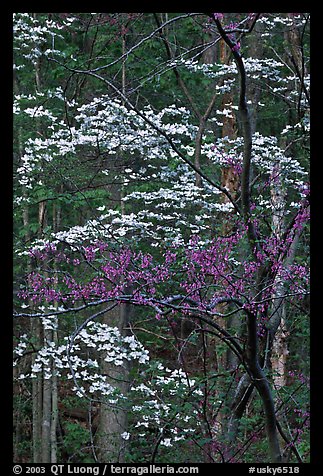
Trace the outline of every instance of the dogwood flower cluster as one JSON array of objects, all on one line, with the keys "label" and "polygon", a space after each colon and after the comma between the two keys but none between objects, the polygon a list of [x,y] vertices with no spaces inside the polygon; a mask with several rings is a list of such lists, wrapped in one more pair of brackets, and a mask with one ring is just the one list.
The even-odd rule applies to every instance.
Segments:
[{"label": "dogwood flower cluster", "polygon": [[[153,373],[150,377],[149,382],[132,387],[131,390],[134,394],[133,399],[143,394],[144,399],[132,406],[132,411],[137,418],[133,428],[140,439],[160,435],[160,445],[168,447],[173,446],[176,442],[184,440],[188,438],[201,427],[201,422],[199,418],[199,407],[198,402],[202,399],[203,395],[202,391],[193,379],[191,379],[180,369],[172,370],[155,361],[152,367]],[[182,410],[183,405],[191,405],[191,409],[189,414],[185,414]],[[166,437],[167,433],[171,437]]]},{"label": "dogwood flower cluster", "polygon": [[[22,58],[35,64],[41,56],[54,55],[60,57],[65,54],[61,50],[55,47],[55,39],[64,37],[59,33],[63,28],[64,26],[50,19],[46,19],[41,22],[30,13],[13,13],[13,27],[14,49],[18,51]],[[26,66],[22,63],[14,66],[19,69],[20,69]]]},{"label": "dogwood flower cluster", "polygon": [[[272,93],[281,95],[285,100],[289,99],[294,106],[298,101],[300,106],[306,110],[308,106],[307,102],[304,98],[300,97],[301,83],[299,76],[295,74],[286,73],[286,66],[282,61],[278,61],[272,58],[268,58],[262,59],[250,57],[244,58],[244,68],[249,81],[256,84],[261,90],[265,87]],[[219,80],[215,87],[217,91],[222,94],[228,92],[233,91],[236,83],[235,79],[238,74],[238,70],[234,61],[230,64],[214,63],[201,63],[197,60],[180,58],[172,62],[175,66],[187,69],[195,74],[201,74],[210,79]],[[310,75],[307,73],[302,76],[302,81],[305,87],[309,90],[310,84]],[[217,111],[218,115],[224,114],[223,111]]]},{"label": "dogwood flower cluster", "polygon": [[[71,343],[71,338],[65,337],[66,345],[55,345],[53,341],[37,351],[30,373],[18,375],[17,380],[25,380],[43,375],[44,379],[50,379],[54,375],[60,378],[66,378],[74,382],[73,390],[78,397],[98,400],[113,405],[129,407],[133,416],[131,426],[138,434],[138,438],[146,438],[154,434],[171,433],[171,437],[162,439],[160,445],[165,446],[173,446],[177,441],[181,441],[193,434],[200,425],[197,402],[204,396],[196,381],[188,377],[182,369],[170,369],[155,361],[150,362],[149,353],[133,335],[125,336],[121,335],[118,329],[98,322],[90,321],[75,337]],[[122,366],[127,360],[133,367],[137,362],[139,366],[128,392],[124,396],[115,381],[100,373],[100,362],[102,358],[113,367]],[[20,341],[14,350],[14,366],[28,351],[30,346],[27,335],[20,336]],[[189,403],[193,406],[189,415],[181,412],[180,407],[185,403]],[[132,433],[125,432],[120,436],[125,440],[129,440]],[[168,426],[171,421],[173,426]]]},{"label": "dogwood flower cluster", "polygon": [[[28,116],[32,121],[46,120],[47,138],[33,137],[26,141],[21,162],[17,170],[18,183],[29,195],[15,197],[15,204],[23,206],[37,190],[43,183],[42,176],[50,175],[54,169],[69,161],[71,171],[82,154],[88,154],[107,157],[107,168],[101,166],[96,178],[119,180],[124,185],[123,201],[126,205],[137,202],[140,212],[107,210],[100,217],[58,233],[57,238],[70,242],[102,237],[120,239],[131,236],[150,239],[155,247],[166,239],[184,244],[187,234],[185,229],[189,229],[190,233],[201,234],[209,229],[211,220],[218,215],[234,211],[232,203],[224,201],[221,192],[203,180],[201,188],[195,185],[195,175],[188,165],[182,161],[164,138],[133,110],[128,108],[118,99],[103,95],[75,108],[75,126],[68,125],[48,107],[36,104],[41,98],[37,92],[36,96],[17,96],[15,110],[18,115]],[[187,109],[172,104],[157,112],[147,105],[141,113],[172,140],[188,158],[193,157],[195,153],[194,142],[197,130]],[[279,160],[282,165],[281,173],[286,185],[299,189],[306,178],[298,161],[285,155],[272,137],[266,137],[255,134],[253,141],[253,164],[263,174],[270,174],[275,162]],[[222,167],[234,167],[236,174],[240,175],[242,168],[242,137],[232,141],[227,138],[215,138],[212,129],[207,127],[204,134],[201,149],[201,160],[213,164],[213,170],[209,172],[218,176]],[[244,58],[246,72],[251,78],[279,82],[294,81],[295,77],[287,79],[282,76],[283,63],[272,59],[257,60],[253,58]],[[212,71],[216,78],[234,83],[237,70],[236,65],[216,65],[202,64],[189,60],[180,60],[183,65],[196,73]],[[221,125],[219,118],[232,117],[238,106],[232,105],[216,111],[210,120]],[[67,106],[72,106],[65,99],[61,90],[43,93],[50,100],[64,100]],[[259,192],[258,208],[268,209],[272,206],[270,200]],[[199,212],[193,215],[187,213],[193,201]],[[146,182],[149,186],[143,191],[138,190],[137,184]],[[72,176],[65,178],[77,188],[78,184]],[[112,171],[110,160],[117,164]],[[282,133],[289,132],[288,126]],[[170,160],[174,165],[169,168]]]},{"label": "dogwood flower cluster", "polygon": [[[86,328],[82,329],[75,338],[71,346],[69,337],[65,337],[66,345],[57,345],[53,342],[49,342],[46,346],[38,350],[31,369],[31,373],[25,376],[31,378],[36,378],[40,372],[44,372],[46,378],[50,378],[54,374],[60,377],[64,376],[77,382],[82,380],[83,390],[86,383],[89,394],[98,393],[109,395],[115,392],[115,388],[111,384],[106,382],[106,377],[98,374],[96,370],[99,368],[98,357],[101,353],[105,356],[104,360],[117,367],[124,365],[125,361],[137,362],[142,365],[149,361],[149,353],[133,335],[126,336],[122,336],[117,328],[111,327],[104,324],[92,321],[87,324]],[[15,358],[21,358],[28,347],[27,336],[22,335],[20,341],[14,350]],[[49,329],[47,322],[50,318],[41,318],[44,328]],[[85,360],[81,355],[83,355],[86,348],[88,356]],[[94,354],[93,359],[89,357],[92,351]]]},{"label": "dogwood flower cluster", "polygon": [[[133,110],[129,110],[117,100],[105,95],[77,108],[76,121],[79,127],[69,127],[42,107],[23,108],[21,113],[28,114],[32,118],[45,115],[53,125],[54,130],[47,139],[36,138],[28,140],[17,172],[19,184],[26,189],[32,190],[42,174],[43,168],[67,156],[73,163],[81,150],[91,148],[94,154],[100,146],[100,152],[114,156],[124,152],[140,159],[142,164],[139,168],[123,167],[115,170],[115,178],[119,177],[127,186],[123,199],[124,203],[137,201],[141,212],[127,214],[112,210],[82,225],[76,226],[68,231],[60,232],[57,238],[66,240],[70,242],[87,238],[111,235],[121,238],[135,232],[137,236],[150,237],[156,244],[167,237],[180,243],[185,241],[183,230],[188,225],[192,233],[202,233],[208,225],[200,220],[202,216],[211,218],[216,213],[233,211],[233,206],[229,201],[223,202],[221,193],[204,181],[201,188],[195,185],[195,175],[188,165],[183,163],[162,137],[150,128]],[[276,138],[255,133],[253,140],[253,162],[260,172],[271,175],[272,168],[278,160],[281,164],[281,173],[286,185],[299,188],[301,181],[306,180],[306,174],[297,160],[286,156],[278,145]],[[195,152],[194,147],[185,141],[193,139],[196,129],[189,121],[190,113],[184,108],[177,108],[172,104],[157,114],[147,107],[144,111],[145,115],[157,126],[180,144],[181,150],[191,158]],[[201,157],[212,162],[218,170],[224,166],[234,167],[238,176],[242,171],[242,137],[235,139],[221,138],[210,140],[212,132],[207,130],[201,148]],[[186,210],[193,201],[200,210],[195,219],[188,224]],[[150,191],[131,190],[131,184],[149,182]],[[270,208],[270,200],[259,201],[258,205]],[[176,161],[172,169],[164,165],[169,161],[169,157]],[[52,97],[62,99],[62,91],[52,92]],[[100,174],[110,176],[112,171],[103,169]],[[179,121],[171,124],[164,122],[166,118]],[[157,157],[160,164],[157,168],[154,161]],[[231,104],[230,115],[235,110]],[[218,112],[224,114],[225,110]]]},{"label": "dogwood flower cluster", "polygon": [[279,14],[271,15],[272,14],[261,15],[257,22],[264,26],[264,31],[260,32],[262,37],[266,37],[270,36],[270,32],[274,29],[281,27],[284,29],[294,27],[298,28],[303,26],[306,22],[306,18],[305,14],[297,14],[297,13],[292,16],[280,16]]}]

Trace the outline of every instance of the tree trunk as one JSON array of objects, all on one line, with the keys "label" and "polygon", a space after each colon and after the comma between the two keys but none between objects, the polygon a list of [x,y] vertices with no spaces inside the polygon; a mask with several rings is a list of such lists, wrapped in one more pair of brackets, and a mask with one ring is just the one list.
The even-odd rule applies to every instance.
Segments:
[{"label": "tree trunk", "polygon": [[[230,109],[231,117],[224,115],[222,120],[223,124],[222,129],[222,138],[226,137],[231,140],[236,139],[237,135],[237,128],[235,112],[232,107],[234,101],[233,92],[229,91],[224,93],[222,97],[222,110],[226,109]],[[227,189],[234,200],[238,192],[239,182],[239,176],[232,165],[222,166],[221,173],[221,186]],[[218,369],[221,373],[236,367],[238,362],[234,353],[229,348],[221,355],[216,359],[221,369]],[[214,437],[216,440],[218,431],[223,435],[227,435],[228,431],[228,424],[227,417],[221,410],[217,415],[217,427],[213,428],[215,429]],[[220,49],[220,63],[227,65],[230,63],[230,52],[222,38],[219,45]],[[235,317],[231,316],[230,318],[218,318],[217,321],[222,328],[228,330],[237,323]],[[223,221],[221,235],[226,236],[232,233],[232,224],[228,221]],[[218,309],[219,313],[225,313],[229,310],[227,304],[219,304]],[[222,196],[223,203],[229,203],[228,196]],[[228,457],[230,452],[228,451],[225,457]]]},{"label": "tree trunk", "polygon": [[[109,463],[125,463],[125,458],[126,440],[120,436],[126,432],[128,426],[127,411],[117,406],[101,403],[98,430],[96,436],[97,444],[98,448],[97,455],[100,462]],[[101,363],[102,369],[102,373],[107,376],[107,381],[124,395],[128,394],[130,364],[126,359],[122,366],[117,367],[112,363],[104,361],[104,355]],[[127,329],[130,317],[130,305],[121,303],[104,316],[104,323],[110,326],[118,328],[120,333],[124,336],[128,333]],[[122,176],[120,190],[112,185],[111,192],[113,200],[120,203],[122,215],[125,214],[125,205],[123,200],[124,192],[124,185]],[[126,58],[123,59],[121,73],[122,93],[126,97]],[[122,54],[126,54],[126,39],[124,33],[121,40],[122,42]],[[119,159],[122,160],[122,152]]]},{"label": "tree trunk", "polygon": [[[249,244],[249,248],[253,255],[255,262],[258,262],[257,250],[261,251],[255,225],[251,217],[251,190],[250,186],[252,158],[252,135],[251,118],[248,108],[246,96],[247,86],[247,78],[244,63],[240,54],[234,50],[234,46],[232,42],[225,32],[219,20],[215,20],[219,33],[228,45],[233,53],[240,77],[239,106],[239,112],[241,123],[243,142],[243,165],[241,177],[241,208],[242,214],[247,230],[247,235]],[[244,358],[247,369],[252,381],[257,389],[262,401],[266,422],[266,428],[270,452],[270,458],[272,462],[281,462],[281,455],[276,424],[275,407],[270,386],[262,369],[259,363],[259,354],[257,328],[257,315],[250,311],[246,311],[247,318],[246,321],[247,326],[245,358]],[[262,279],[264,270],[260,267],[256,283],[260,283]]]},{"label": "tree trunk", "polygon": [[[42,435],[42,376],[40,372],[32,381],[32,436],[33,458],[33,463],[41,463],[42,461],[41,449]],[[36,319],[32,319],[31,331],[36,346],[40,344],[41,340],[40,329],[40,322]],[[33,354],[32,361],[32,365],[35,361],[35,358]]]},{"label": "tree trunk", "polygon": [[[241,419],[246,409],[248,403],[255,389],[254,385],[251,381],[248,373],[244,373],[240,379],[230,404],[231,412],[228,422],[227,431],[228,433],[227,438],[230,445],[236,440]],[[261,94],[261,87],[256,83],[249,81],[247,86],[248,90],[248,96],[250,103],[249,112],[251,127],[251,132],[254,133],[256,129],[258,110],[258,106]],[[253,35],[249,37],[249,42],[248,55],[253,58],[262,58],[263,54],[263,43],[261,40],[262,24],[258,24],[258,28],[254,31]]]},{"label": "tree trunk", "polygon": [[[33,452],[33,463],[39,463],[43,462],[42,457],[42,423],[43,401],[42,371],[32,380],[32,416]],[[37,350],[42,347],[42,331],[40,319],[35,318],[31,320],[31,333],[34,345]],[[24,221],[27,223],[28,210],[26,205],[24,212]],[[36,355],[32,353],[32,365],[34,364]]]},{"label": "tree trunk", "polygon": [[[97,435],[98,458],[100,462],[109,463],[125,463],[125,458],[126,440],[121,437],[121,434],[127,431],[127,411],[119,407],[119,405],[115,406],[108,404],[101,404],[99,425]],[[101,370],[102,374],[107,375],[107,382],[119,389],[122,394],[126,395],[128,391],[130,366],[128,361],[124,362],[123,366],[116,366],[112,363],[104,361],[104,356],[101,365]],[[126,327],[128,326],[130,314],[129,305],[125,304],[121,304],[113,309],[105,315],[104,323],[113,327],[118,327],[119,331],[122,335],[127,335]]]},{"label": "tree trunk", "polygon": [[[39,428],[35,428],[35,438],[37,434],[37,439],[34,443],[34,445],[39,445],[40,459],[41,457],[40,463],[51,463],[51,445],[52,431],[51,427],[52,419],[52,376],[42,372],[41,377],[37,381],[38,384],[36,389],[39,400],[41,394],[42,398],[38,403],[39,407],[35,411],[35,424],[39,426],[39,420],[41,420],[41,441],[37,443],[39,436]],[[44,230],[47,225],[47,216],[46,201],[40,201],[38,209],[38,222],[39,226],[38,235],[42,239]],[[34,330],[40,335],[40,341],[45,348],[52,342],[53,338],[51,329],[45,329]],[[41,60],[38,58],[35,64],[35,74],[36,92],[42,92]],[[39,327],[41,327],[40,321],[36,321]],[[37,13],[32,15],[36,18]],[[41,130],[40,126],[37,127]]]},{"label": "tree trunk", "polygon": [[[278,390],[282,388],[286,385],[286,364],[288,352],[287,346],[286,313],[284,298],[285,290],[285,286],[282,280],[281,273],[277,273],[274,284],[273,298],[271,311],[270,326],[272,332],[276,330],[274,336],[272,335],[271,367],[273,378],[274,387]],[[271,203],[273,208],[272,227],[272,234],[276,237],[278,241],[281,241],[284,229],[284,221],[285,199],[281,177],[281,166],[279,162],[273,167],[271,185]]]},{"label": "tree trunk", "polygon": [[[42,463],[51,463],[51,410],[52,388],[52,384],[51,377],[46,378],[44,374],[43,387],[43,397],[42,420],[42,442],[41,446],[42,450]],[[45,330],[44,335],[44,344],[52,341],[51,331]]]},{"label": "tree trunk", "polygon": [[[53,359],[52,368],[52,381],[51,410],[51,428],[50,439],[51,455],[50,459],[51,463],[57,463],[57,438],[58,412],[58,379],[56,373],[56,367],[55,362]],[[56,206],[54,202],[53,207],[53,233],[59,231],[61,219],[61,206]],[[52,332],[52,340],[56,348],[58,344],[58,318],[53,319],[54,328]],[[60,192],[63,192],[63,185],[60,185]]]},{"label": "tree trunk", "polygon": [[[56,373],[56,369],[55,362],[53,362],[52,370],[53,374],[52,379],[52,393],[51,398],[52,396],[51,405],[52,409],[51,420],[51,425],[50,444],[51,450],[50,463],[57,463],[57,435],[58,413],[58,381]],[[56,347],[58,342],[57,330],[53,330],[53,341]]]},{"label": "tree trunk", "polygon": [[[42,434],[41,445],[42,463],[51,463],[51,415],[52,407],[51,403],[52,397],[52,381],[50,375],[46,376],[46,372],[43,372],[43,388],[42,411]],[[46,223],[46,202],[40,202],[39,207],[39,235],[42,236]],[[52,342],[52,330],[50,329],[44,328],[43,333],[43,346],[46,347]]]},{"label": "tree trunk", "polygon": [[265,414],[267,436],[269,445],[270,457],[270,462],[275,463],[280,463],[282,459],[281,454],[277,429],[275,406],[271,388],[264,372],[260,366],[259,361],[258,339],[257,332],[257,320],[256,315],[248,312],[247,315],[247,322],[248,334],[245,359],[249,370],[251,379],[257,390],[262,401],[263,407]]}]

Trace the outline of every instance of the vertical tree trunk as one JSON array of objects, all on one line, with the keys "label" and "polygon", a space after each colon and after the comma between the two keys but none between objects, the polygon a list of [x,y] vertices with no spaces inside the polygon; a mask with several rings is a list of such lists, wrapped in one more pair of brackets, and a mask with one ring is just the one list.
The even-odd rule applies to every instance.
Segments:
[{"label": "vertical tree trunk", "polygon": [[[50,377],[46,378],[44,374],[43,387],[43,396],[42,419],[42,440],[41,444],[42,458],[42,463],[51,463],[51,444],[50,446],[51,438],[51,409],[52,387],[52,382]],[[44,335],[44,343],[45,345],[52,341],[51,331],[45,330]]]},{"label": "vertical tree trunk", "polygon": [[[42,432],[42,377],[40,372],[32,381],[32,460],[34,463],[38,463],[42,462],[41,452]],[[31,319],[31,333],[33,344],[36,349],[40,348],[42,339],[41,332],[41,324],[38,318]],[[26,230],[26,241],[30,242],[29,223],[29,212],[28,205],[25,205],[23,212],[23,223]],[[30,273],[32,269],[30,259],[27,265],[27,272]],[[33,352],[31,360],[31,365],[35,364],[35,355]],[[32,307],[34,303],[31,302],[28,304]]]},{"label": "vertical tree trunk", "polygon": [[260,366],[259,361],[259,354],[257,330],[257,317],[252,313],[247,312],[247,326],[248,330],[245,359],[250,373],[251,378],[258,392],[262,402],[265,415],[267,438],[268,438],[270,459],[268,462],[280,463],[282,459],[277,429],[275,406],[271,388],[264,372]]},{"label": "vertical tree trunk", "polygon": [[[98,457],[100,462],[109,463],[125,463],[125,453],[126,441],[120,435],[127,431],[127,412],[118,406],[114,406],[110,404],[101,404],[100,415],[100,420],[97,435]],[[101,365],[101,370],[102,374],[107,375],[107,382],[119,389],[122,394],[126,395],[128,391],[129,370],[130,369],[128,361],[124,362],[123,366],[116,366],[112,363],[104,361],[104,356]],[[125,304],[121,304],[110,311],[104,318],[104,323],[113,327],[117,327],[122,335],[126,335],[127,331],[126,328],[129,322],[129,307]]]},{"label": "vertical tree trunk", "polygon": [[[239,428],[240,421],[244,413],[249,400],[254,390],[254,386],[250,379],[250,376],[245,372],[240,379],[232,398],[231,407],[231,413],[229,417],[227,431],[229,436],[227,436],[229,444],[233,443],[236,439]],[[248,82],[248,96],[250,103],[249,112],[250,116],[251,128],[252,133],[254,133],[256,129],[258,110],[258,106],[261,94],[261,89],[257,83]],[[263,43],[261,39],[262,24],[259,24],[257,28],[249,38],[249,46],[248,53],[251,58],[262,58],[263,54]]]},{"label": "vertical tree trunk", "polygon": [[[42,373],[38,373],[36,377],[32,379],[32,456],[33,454],[32,461],[35,463],[42,463],[42,408],[43,404],[42,383]],[[39,319],[35,318],[31,320],[31,333],[33,344],[36,349],[40,348],[42,344],[42,336],[41,323]],[[23,212],[23,221],[25,229],[29,230],[29,212],[28,205],[25,205]],[[32,270],[30,260],[27,265],[27,270],[29,274]],[[26,241],[30,242],[30,234],[28,230],[26,233]],[[35,355],[33,352],[31,362],[32,367],[35,362]],[[30,303],[32,308],[33,303]]]},{"label": "vertical tree trunk", "polygon": [[[43,372],[43,390],[42,413],[42,438],[41,443],[42,463],[51,463],[51,412],[52,408],[51,404],[52,396],[52,383],[51,376]],[[39,235],[42,236],[44,228],[46,227],[46,203],[42,201],[39,205]],[[43,346],[46,347],[52,342],[52,330],[50,329],[44,328],[43,333]]]},{"label": "vertical tree trunk", "polygon": [[[274,387],[278,390],[282,388],[286,385],[286,364],[288,351],[287,346],[287,341],[286,318],[285,320],[286,311],[284,298],[285,290],[285,286],[280,273],[278,271],[274,284],[273,298],[271,312],[271,320],[272,330],[277,329],[273,338],[271,357],[271,365]],[[284,229],[284,221],[285,199],[281,175],[281,166],[279,162],[273,167],[271,182],[271,203],[273,208],[272,227],[272,234],[276,237],[278,241],[281,241]]]},{"label": "vertical tree trunk", "polygon": [[[41,454],[40,458],[42,463],[51,463],[51,442],[52,404],[52,379],[51,375],[45,376],[47,375],[42,371],[42,381],[38,380],[38,386],[37,391],[38,395],[42,395],[42,402],[39,401],[38,404],[42,403],[41,412],[39,406],[37,411],[35,407],[35,424],[37,424],[38,419],[41,418],[41,439],[40,450]],[[46,202],[42,200],[39,204],[38,213],[38,220],[39,224],[38,235],[41,238],[47,223],[47,217]],[[47,346],[51,343],[53,338],[51,329],[35,329],[35,332],[41,337],[42,333],[42,345]],[[39,57],[35,65],[35,74],[36,92],[42,92],[41,62]],[[35,429],[35,433],[39,436],[39,428]],[[41,327],[40,321],[37,326]],[[32,15],[36,17],[37,13]]]},{"label": "vertical tree trunk", "polygon": [[[127,431],[128,426],[127,411],[121,408],[108,404],[101,404],[99,425],[97,433],[98,451],[98,457],[100,462],[111,463],[125,463],[125,458],[126,440],[120,436]],[[117,367],[112,363],[104,361],[104,356],[101,365],[103,374],[107,375],[107,380],[110,384],[118,389],[123,395],[127,395],[128,391],[128,386],[130,366],[129,362],[125,361],[122,366]],[[126,304],[121,304],[114,308],[104,317],[104,321],[107,325],[118,328],[121,335],[127,335],[127,329],[130,317],[130,307]],[[122,216],[125,214],[123,177],[122,176],[120,190],[116,189],[112,186],[112,194],[115,201],[120,203]],[[126,57],[122,61],[121,79],[123,96],[126,96]],[[122,54],[126,54],[126,39],[125,34],[122,34]],[[122,153],[118,159],[122,161]]]},{"label": "vertical tree trunk", "polygon": [[[258,234],[251,216],[251,190],[250,185],[252,160],[252,134],[251,119],[247,104],[246,94],[247,88],[247,78],[243,59],[239,53],[234,50],[234,45],[231,40],[226,34],[220,21],[215,18],[214,20],[221,36],[232,50],[239,73],[240,80],[239,103],[239,112],[241,123],[243,142],[243,166],[241,176],[241,206],[242,214],[247,230],[247,235],[249,244],[249,248],[253,255],[256,263],[258,261],[257,250],[261,251],[261,246],[259,245]],[[257,389],[260,396],[265,414],[266,428],[269,445],[269,455],[271,462],[281,462],[281,455],[278,437],[275,409],[272,393],[269,383],[259,363],[259,351],[257,329],[257,315],[252,312],[246,311],[247,319],[246,318],[247,330],[246,337],[245,362],[252,381]],[[255,284],[257,289],[262,280],[264,272],[266,275],[266,270],[260,266]]]},{"label": "vertical tree trunk", "polygon": [[286,16],[292,20],[292,27],[287,28],[285,33],[285,37],[287,41],[289,50],[287,56],[287,60],[293,68],[297,67],[297,73],[300,79],[306,75],[307,73],[306,67],[304,62],[303,53],[303,48],[301,36],[301,32],[297,26],[295,20],[295,13],[287,13]]},{"label": "vertical tree trunk", "polygon": [[[121,437],[121,434],[126,432],[128,426],[127,411],[119,407],[108,404],[101,404],[98,429],[96,435],[96,439],[98,450],[97,452],[98,460],[105,463],[125,463],[125,458],[126,440]],[[130,366],[129,362],[125,361],[122,366],[116,366],[112,363],[104,360],[106,356],[103,356],[101,363],[101,373],[107,376],[107,382],[118,389],[123,395],[127,395],[128,391],[128,387]],[[127,304],[120,304],[112,309],[104,317],[104,323],[113,327],[117,327],[122,336],[129,334],[127,328],[130,320],[131,312],[131,307]],[[122,199],[122,191],[114,190],[115,199],[119,201]],[[124,209],[122,205],[123,214]]]},{"label": "vertical tree trunk", "polygon": [[[51,408],[51,425],[50,442],[51,452],[50,463],[57,463],[57,436],[58,414],[58,379],[56,373],[56,368],[55,361],[53,361],[52,366],[52,385]],[[53,207],[53,233],[59,231],[61,218],[61,206],[56,206],[54,202]],[[57,329],[58,325],[58,320],[56,317],[53,321],[52,341],[54,344],[56,348],[58,344],[58,333]],[[63,185],[61,185],[60,192],[63,192]]]},{"label": "vertical tree trunk", "polygon": [[[230,141],[237,138],[237,128],[235,112],[232,107],[234,102],[233,92],[229,91],[224,93],[222,97],[222,110],[229,109],[231,113],[231,117],[224,115],[222,120],[223,124],[222,129],[222,139],[227,137]],[[239,185],[239,176],[232,165],[222,166],[221,173],[221,186],[227,189],[232,197],[235,198],[237,194]],[[217,358],[220,368],[219,370],[221,373],[234,368],[237,364],[237,359],[233,352],[228,348],[222,355]],[[219,431],[223,435],[227,435],[228,422],[227,421],[227,416],[220,411],[217,416],[217,426],[215,434],[215,439]],[[230,61],[230,51],[227,47],[223,39],[221,39],[219,44],[220,52],[220,63],[227,65]],[[227,329],[236,324],[234,316],[224,319],[219,318],[218,322],[222,328]],[[232,232],[232,224],[228,221],[223,221],[221,235],[226,236]],[[226,313],[228,309],[226,304],[220,305],[217,310],[221,313]],[[228,197],[223,196],[222,203],[228,203]],[[229,450],[226,456],[229,456]]]},{"label": "vertical tree trunk", "polygon": [[[281,273],[278,273],[275,280],[273,298],[269,328],[271,335],[272,348],[271,349],[271,366],[273,377],[274,386],[278,391],[286,385],[286,370],[288,351],[287,343],[288,333],[286,326],[286,310],[283,297],[286,291],[284,283],[281,277]],[[272,233],[280,241],[282,238],[284,230],[284,218],[285,200],[282,180],[281,179],[281,166],[279,162],[273,168],[271,184],[271,200],[274,211],[272,221]],[[296,71],[297,75],[301,81],[307,73],[304,63],[301,38],[300,32],[296,26],[293,13],[287,13],[287,16],[293,20],[293,24],[291,28],[287,29],[285,35],[289,48],[286,59]],[[294,253],[296,244],[298,237],[295,237],[293,245],[289,254],[288,262],[290,262]],[[286,141],[281,142],[282,148],[286,147]]]},{"label": "vertical tree trunk", "polygon": [[[42,375],[40,372],[32,381],[32,435],[33,457],[33,463],[42,463],[41,451],[42,431]],[[41,335],[40,322],[36,319],[32,319],[31,331],[36,348],[40,347],[41,339]],[[34,355],[32,358],[32,365],[35,361]]]},{"label": "vertical tree trunk", "polygon": [[[50,446],[51,450],[50,463],[57,463],[57,435],[58,413],[58,381],[57,377],[56,372],[55,362],[53,362],[52,370],[53,374],[52,379],[52,383],[51,408],[52,406],[51,423]],[[58,340],[57,329],[53,330],[53,341],[56,347]]]},{"label": "vertical tree trunk", "polygon": [[[286,291],[285,286],[280,273],[278,273],[275,280],[273,298],[269,328],[271,335],[271,366],[273,377],[274,386],[278,391],[286,385],[286,368],[288,352],[287,342],[288,334],[286,326],[286,310],[283,297]],[[272,232],[279,242],[282,238],[284,230],[284,218],[285,200],[282,180],[281,179],[281,164],[278,162],[273,169],[271,180],[271,198],[272,206],[274,211],[272,221]],[[287,13],[287,16],[292,19],[292,27],[286,30],[285,35],[288,45],[286,60],[296,71],[296,75],[302,81],[307,73],[304,63],[302,47],[301,34],[296,25],[293,13]],[[298,238],[296,236],[287,261],[290,262],[294,253],[296,244]],[[286,148],[286,140],[282,140],[282,148]],[[285,261],[284,265],[288,264]]]}]

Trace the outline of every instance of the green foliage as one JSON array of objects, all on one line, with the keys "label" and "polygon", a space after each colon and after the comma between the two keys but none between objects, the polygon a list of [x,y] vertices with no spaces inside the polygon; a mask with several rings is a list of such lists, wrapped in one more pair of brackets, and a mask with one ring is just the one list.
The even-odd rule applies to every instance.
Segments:
[{"label": "green foliage", "polygon": [[95,462],[94,458],[92,457],[88,447],[89,441],[89,430],[83,427],[80,423],[76,422],[66,422],[63,427],[64,433],[63,442],[63,446],[62,450],[70,455],[68,460],[72,462],[85,463],[91,463]]}]

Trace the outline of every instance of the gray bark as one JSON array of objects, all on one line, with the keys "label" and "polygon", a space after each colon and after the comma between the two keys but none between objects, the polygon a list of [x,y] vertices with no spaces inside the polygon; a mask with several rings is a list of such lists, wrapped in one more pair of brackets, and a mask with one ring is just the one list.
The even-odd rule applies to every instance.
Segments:
[{"label": "gray bark", "polygon": [[[42,463],[51,463],[51,408],[52,386],[51,378],[45,379],[44,377],[43,384],[43,396],[42,419],[42,439],[41,443],[42,459]],[[51,335],[49,335],[48,331],[45,331],[45,341],[51,342]]]},{"label": "gray bark", "polygon": [[[51,377],[45,379],[45,374],[43,371],[43,385],[42,392],[43,390],[42,407],[42,426],[41,449],[41,463],[51,463],[51,431],[52,389],[52,381]],[[39,235],[42,236],[43,230],[46,225],[46,206],[45,202],[40,202],[39,207]],[[43,346],[46,347],[52,342],[52,330],[45,328],[43,332]]]},{"label": "gray bark", "polygon": [[[121,434],[126,432],[128,420],[127,417],[127,411],[119,407],[108,404],[101,404],[99,425],[96,437],[97,438],[98,458],[100,462],[109,463],[124,463],[126,445],[126,441],[121,438]],[[128,361],[124,362],[122,367],[117,367],[111,363],[103,360],[101,364],[103,374],[107,375],[107,382],[119,389],[122,394],[126,395],[128,391],[130,366]],[[110,311],[104,318],[104,322],[108,325],[113,327],[117,327],[122,335],[127,335],[126,327],[128,326],[130,315],[129,305],[121,304]]]},{"label": "gray bark", "polygon": [[[271,368],[273,376],[273,382],[276,389],[284,387],[286,383],[286,361],[288,352],[286,339],[287,335],[285,318],[286,316],[286,310],[284,296],[286,291],[286,287],[280,272],[276,276],[274,283],[273,298],[271,309],[271,315],[268,328],[270,334]],[[272,177],[271,196],[271,203],[274,210],[272,220],[272,233],[278,240],[282,239],[284,228],[284,221],[285,199],[281,175],[281,166],[279,162],[273,167]]]}]

